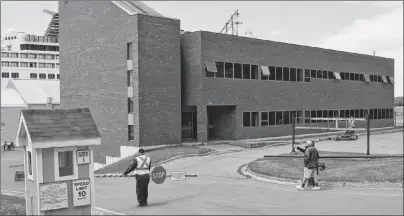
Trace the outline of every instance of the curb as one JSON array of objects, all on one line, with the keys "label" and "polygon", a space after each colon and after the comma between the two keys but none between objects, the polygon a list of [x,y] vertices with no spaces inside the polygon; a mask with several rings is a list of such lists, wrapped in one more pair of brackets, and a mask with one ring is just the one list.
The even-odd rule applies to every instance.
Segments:
[{"label": "curb", "polygon": [[[186,158],[188,157],[207,156],[218,152],[214,150],[211,150],[211,151],[204,153],[197,154],[183,155],[177,156],[160,162],[155,164],[152,168],[159,166],[160,166],[163,164],[173,161],[177,159]],[[117,173],[108,173],[94,174],[94,177],[100,178],[101,177],[123,177],[121,173],[115,172]],[[130,174],[129,173],[127,177],[135,177]]]},{"label": "curb", "polygon": [[[319,183],[326,187],[341,188],[354,188],[359,189],[357,188],[368,189],[386,189],[403,190],[403,183],[378,182],[373,183],[371,182],[329,182],[320,180]],[[239,173],[244,176],[250,178],[260,181],[270,183],[284,185],[294,185],[301,184],[301,180],[296,180],[276,177],[264,175],[255,172],[250,170],[247,166],[252,162],[239,166]]]}]

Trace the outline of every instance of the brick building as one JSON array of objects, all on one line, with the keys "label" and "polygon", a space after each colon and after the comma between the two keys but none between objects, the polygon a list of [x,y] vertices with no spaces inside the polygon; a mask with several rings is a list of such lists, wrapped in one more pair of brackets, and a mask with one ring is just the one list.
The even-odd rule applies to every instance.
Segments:
[{"label": "brick building", "polygon": [[[63,108],[90,107],[102,137],[102,146],[95,150],[96,162],[104,164],[110,161],[130,154],[140,146],[150,146],[179,143],[191,140],[201,142],[220,139],[233,140],[288,135],[291,130],[291,114],[297,115],[297,124],[308,125],[314,123],[310,118],[351,117],[362,118],[367,111],[374,115],[371,127],[393,126],[394,59],[350,53],[202,31],[185,33],[180,30],[180,20],[163,16],[141,2],[126,1],[112,2],[107,1],[93,2],[60,1],[59,6],[60,21],[61,103]],[[316,119],[316,126],[321,124]]]}]

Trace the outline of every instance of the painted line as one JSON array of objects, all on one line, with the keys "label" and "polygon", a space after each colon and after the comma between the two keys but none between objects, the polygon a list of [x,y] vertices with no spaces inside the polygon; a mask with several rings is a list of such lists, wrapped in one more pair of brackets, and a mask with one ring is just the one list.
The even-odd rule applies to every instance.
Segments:
[{"label": "painted line", "polygon": [[95,207],[96,210],[110,214],[117,215],[125,215],[127,214],[120,213],[113,211],[105,209],[99,207]]},{"label": "painted line", "polygon": [[[21,197],[21,198],[25,198],[25,193],[20,191],[13,191],[5,190],[1,190],[1,194],[12,196]],[[95,209],[103,213],[106,213],[110,215],[127,215],[125,214],[113,211],[98,207],[95,207]]]}]

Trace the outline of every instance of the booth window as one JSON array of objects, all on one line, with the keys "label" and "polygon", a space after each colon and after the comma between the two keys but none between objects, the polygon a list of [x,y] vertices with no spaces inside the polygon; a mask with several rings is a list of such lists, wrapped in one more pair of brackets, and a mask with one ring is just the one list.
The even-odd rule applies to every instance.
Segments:
[{"label": "booth window", "polygon": [[33,180],[32,159],[32,152],[31,150],[27,150],[27,156],[28,172],[28,179]]},{"label": "booth window", "polygon": [[55,179],[56,181],[65,180],[77,179],[77,173],[76,152],[76,148],[62,148],[60,149],[55,149]]}]

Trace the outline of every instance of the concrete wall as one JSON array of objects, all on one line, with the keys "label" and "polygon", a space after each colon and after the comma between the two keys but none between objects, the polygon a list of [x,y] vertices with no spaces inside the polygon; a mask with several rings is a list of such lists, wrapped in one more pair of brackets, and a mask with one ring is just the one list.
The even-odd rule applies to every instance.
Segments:
[{"label": "concrete wall", "polygon": [[308,69],[316,69],[393,76],[394,72],[394,60],[385,58],[355,54],[302,46],[220,34],[207,32],[196,32],[183,35],[181,39],[183,54],[190,53],[190,57],[183,57],[183,83],[192,83],[183,90],[185,106],[198,105],[198,139],[202,141],[206,140],[206,105],[237,105],[237,134],[236,139],[265,137],[279,135],[286,135],[288,126],[276,126],[271,129],[259,127],[242,127],[242,112],[287,110],[338,109],[383,108],[393,108],[394,88],[392,84],[329,80],[311,79],[311,83],[298,83],[275,81],[233,79],[205,78],[205,61],[213,61],[289,67]]},{"label": "concrete wall", "polygon": [[5,141],[9,142],[13,141],[16,145],[16,138],[19,120],[20,118],[21,110],[25,110],[25,107],[1,107],[1,125],[2,123],[1,130],[1,145],[3,145]]}]

